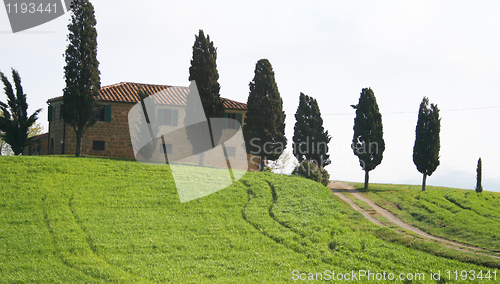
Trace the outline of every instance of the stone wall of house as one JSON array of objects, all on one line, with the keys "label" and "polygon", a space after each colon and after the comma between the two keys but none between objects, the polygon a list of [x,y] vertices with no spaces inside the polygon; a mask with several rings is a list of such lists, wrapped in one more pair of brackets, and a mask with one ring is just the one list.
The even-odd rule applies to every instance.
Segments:
[{"label": "stone wall of house", "polygon": [[[129,131],[128,120],[128,113],[133,104],[123,103],[102,103],[101,105],[111,105],[111,121],[98,121],[86,131],[83,137],[81,151],[83,155],[87,155],[133,159],[134,157]],[[76,136],[75,132],[71,126],[65,124],[66,132],[64,139],[63,138],[64,126],[59,126],[60,122],[55,121],[53,129],[56,131],[50,135],[58,138],[61,137],[61,141],[64,141],[64,153],[61,147],[55,147],[55,154],[64,154],[74,155],[76,150]],[[94,150],[94,141],[104,142],[104,150]],[[56,112],[61,108],[56,106]],[[63,131],[59,131],[60,127]]]},{"label": "stone wall of house", "polygon": [[27,156],[47,155],[48,147],[48,140],[42,140],[40,141],[36,141],[32,143],[32,144],[25,147],[23,152],[22,155]]},{"label": "stone wall of house", "polygon": [[[82,142],[82,153],[88,155],[125,158],[129,159],[133,159],[134,157],[131,140],[129,132],[128,117],[128,113],[133,104],[121,103],[103,103],[103,105],[111,105],[111,119],[109,122],[105,121],[98,121],[95,125],[88,129]],[[94,141],[105,141],[105,147],[104,151],[96,150],[93,149],[93,145]],[[74,134],[71,143],[76,143],[76,137]]]},{"label": "stone wall of house", "polygon": [[[111,122],[99,121],[93,126],[86,131],[82,140],[82,154],[87,155],[104,156],[109,157],[134,158],[130,138],[128,127],[128,112],[133,104],[119,103],[106,103],[111,106]],[[49,122],[49,130],[48,153],[57,155],[62,154],[74,155],[76,150],[76,135],[74,129],[65,123],[60,117],[60,109],[62,100],[51,102],[51,106],[55,107],[54,120]],[[104,151],[97,151],[93,150],[93,141],[105,141],[105,147]]]},{"label": "stone wall of house", "polygon": [[[134,154],[129,127],[129,113],[135,103],[127,103],[102,102],[99,104],[111,106],[111,117],[110,121],[99,121],[93,126],[86,131],[82,140],[82,154],[86,155],[134,159],[136,158]],[[61,154],[74,155],[76,147],[76,135],[72,127],[66,124],[60,118],[60,107],[63,99],[56,101],[52,101],[50,105],[55,106],[55,111],[54,120],[49,123],[49,134],[48,149],[51,149],[51,143],[54,144],[53,151],[48,154]],[[181,162],[195,164],[199,164],[199,156],[192,156],[192,149],[185,135],[181,135],[169,136],[168,134],[164,136],[164,143],[172,145],[172,152],[169,156],[173,159],[178,160],[182,158]],[[164,108],[175,109],[178,111],[178,126],[160,126],[160,133],[169,133],[176,130],[182,131],[185,115],[185,111],[184,107],[174,106],[167,106]],[[234,147],[236,150],[236,156],[247,156],[242,147],[243,141],[233,141],[234,146],[229,141],[226,147]],[[248,163],[237,165],[235,164],[231,166],[236,169],[244,169],[255,170],[255,162],[251,162],[249,157]],[[94,141],[103,141],[105,146],[103,151],[93,149]],[[235,131],[224,130],[223,135],[223,139],[229,139],[229,136],[234,135]],[[209,153],[205,158],[205,164],[212,165],[211,160],[215,160]],[[243,124],[245,117],[245,111],[239,110],[228,110],[229,113],[243,113]],[[222,160],[211,166],[224,167],[226,166]],[[161,160],[165,158],[161,155],[158,155],[157,159]],[[132,112],[132,117],[138,116],[137,113]],[[160,153],[159,148],[162,145],[158,144],[158,148],[157,153]]]}]

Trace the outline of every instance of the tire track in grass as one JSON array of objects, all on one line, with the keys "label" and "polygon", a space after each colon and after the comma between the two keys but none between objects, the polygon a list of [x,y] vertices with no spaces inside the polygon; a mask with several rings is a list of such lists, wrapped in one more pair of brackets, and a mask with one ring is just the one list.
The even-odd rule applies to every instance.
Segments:
[{"label": "tire track in grass", "polygon": [[271,188],[272,199],[273,197],[272,202],[269,208],[269,216],[276,222],[282,226],[301,236],[303,238],[307,237],[304,233],[281,221],[275,216],[273,209],[276,204],[278,201],[278,196],[276,192],[275,186],[269,181],[267,181],[267,185],[268,183],[270,190]]},{"label": "tire track in grass", "polygon": [[286,239],[297,239],[297,234],[282,226],[269,226],[269,220],[272,220],[272,224],[276,224],[275,220],[271,217],[270,213],[273,203],[271,190],[268,183],[261,182],[253,182],[253,185],[247,181],[243,181],[243,183],[247,188],[248,198],[247,202],[242,209],[242,216],[244,220],[255,228],[258,232],[279,244],[281,244],[299,253],[304,253],[300,248],[296,242],[288,245],[286,243]]},{"label": "tire track in grass", "polygon": [[[296,233],[296,229],[289,226],[279,221],[276,217],[272,217],[274,214],[272,209],[278,197],[277,192],[273,191],[268,181],[260,181],[253,180],[252,183],[245,181],[241,182],[247,187],[248,199],[247,203],[242,208],[242,216],[244,220],[255,228],[260,234],[289,249],[304,256],[309,259],[314,259],[328,265],[333,269],[352,269],[352,266],[346,266],[341,255],[332,251],[330,247],[326,246],[322,246],[313,242],[307,237],[302,237],[303,233]],[[351,261],[350,265],[362,267],[362,264],[352,264],[358,261]]]},{"label": "tire track in grass", "polygon": [[251,225],[261,234],[279,244],[295,252],[303,255],[309,258],[313,257],[327,264],[331,264],[331,262],[326,261],[314,254],[314,251],[319,251],[316,249],[312,249],[307,247],[311,242],[306,243],[304,239],[298,234],[277,222],[271,215],[273,203],[272,190],[267,182],[254,180],[252,183],[245,181],[242,182],[248,188],[248,200],[242,209],[242,216],[245,221]]},{"label": "tire track in grass", "polygon": [[[83,233],[84,232],[85,233],[87,241],[91,250],[96,254],[97,254],[97,249],[91,237],[86,233],[86,229],[83,225],[81,221],[76,213],[75,209],[73,205],[73,201],[76,193],[76,190],[71,196],[68,203],[68,207],[70,210],[76,222],[80,227]],[[109,261],[108,260],[104,260],[108,263],[109,265]]]},{"label": "tire track in grass", "polygon": [[79,226],[85,237],[89,246],[89,247],[97,257],[101,259],[108,265],[124,272],[128,274],[134,278],[141,279],[142,282],[144,282],[140,276],[124,268],[118,266],[109,261],[106,257],[101,255],[98,253],[96,245],[94,243],[94,239],[87,233],[88,231],[81,220],[80,220],[74,206],[73,205],[74,198],[77,193],[77,191],[76,191],[71,194],[71,198],[69,199],[68,206],[76,222]]},{"label": "tire track in grass", "polygon": [[[71,202],[71,198],[74,192],[68,191],[60,186],[55,186],[53,190],[47,193],[42,200],[45,222],[52,237],[56,255],[60,258],[63,263],[69,267],[80,271],[92,277],[97,280],[121,283],[133,283],[137,282],[146,283],[151,283],[146,279],[138,277],[127,272],[118,267],[111,265],[97,255],[90,244],[87,236],[82,228],[78,223],[70,206]],[[71,188],[71,182],[66,184],[67,188]]]}]

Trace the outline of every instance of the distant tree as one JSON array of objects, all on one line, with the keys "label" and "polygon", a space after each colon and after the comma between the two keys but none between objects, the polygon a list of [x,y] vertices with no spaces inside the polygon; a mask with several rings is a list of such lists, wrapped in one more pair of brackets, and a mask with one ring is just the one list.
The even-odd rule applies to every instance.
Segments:
[{"label": "distant tree", "polygon": [[66,65],[64,69],[66,86],[64,89],[62,111],[62,115],[65,123],[73,127],[76,135],[76,149],[75,154],[77,157],[81,156],[81,145],[83,136],[87,129],[94,125],[97,120],[98,108],[96,98],[100,89],[100,73],[98,69],[99,65],[97,58],[97,32],[95,27],[96,23],[93,5],[87,0],[74,0],[71,5],[72,11],[71,22],[68,26],[69,33],[68,38],[69,44],[66,49],[65,56]]},{"label": "distant tree", "polygon": [[44,130],[43,126],[39,123],[35,123],[29,127],[28,132],[28,136],[29,138],[37,136],[43,134]]},{"label": "distant tree", "polygon": [[300,92],[299,105],[295,115],[296,121],[294,128],[293,145],[293,151],[294,155],[300,163],[305,160],[316,163],[320,168],[324,168],[331,163],[328,153],[328,143],[330,142],[331,138],[327,131],[324,131],[323,122],[318,104],[315,99]]},{"label": "distant tree", "polygon": [[365,177],[364,188],[368,190],[369,184],[369,172],[377,167],[381,162],[383,158],[383,153],[385,149],[385,143],[383,137],[383,130],[382,119],[374,93],[371,88],[363,88],[357,105],[351,105],[356,111],[356,116],[354,122],[354,134],[351,146],[355,155],[359,158],[360,165],[365,172]]},{"label": "distant tree", "polygon": [[477,168],[476,173],[477,171],[477,178],[476,185],[475,189],[477,193],[481,193],[483,191],[482,182],[482,163],[481,158],[479,158],[477,164]]},{"label": "distant tree", "polygon": [[[224,116],[225,109],[220,94],[220,86],[218,82],[219,76],[216,63],[217,53],[213,43],[210,39],[209,35],[205,36],[203,30],[199,30],[198,36],[195,36],[195,41],[193,47],[193,56],[191,61],[191,65],[189,69],[189,81],[195,81],[203,107],[204,114],[196,113],[198,108],[190,107],[199,98],[191,92],[187,95],[187,104],[185,120],[185,125],[189,125],[193,124],[190,120],[203,116],[207,118],[208,126],[210,131],[212,148],[217,145],[222,133],[214,131],[217,129],[211,126],[210,118],[220,118]],[[186,128],[188,137],[194,148],[200,148],[200,134],[198,128]],[[203,165],[203,151],[208,149],[200,149],[196,152],[201,152],[200,159],[200,165]]]},{"label": "distant tree", "polygon": [[270,62],[266,59],[262,59],[257,62],[254,77],[250,85],[250,91],[247,103],[247,112],[245,122],[243,129],[247,152],[253,155],[260,157],[260,170],[264,170],[264,160],[276,160],[284,150],[287,140],[285,136],[285,114],[283,110],[283,103],[275,79],[275,75]]},{"label": "distant tree", "polygon": [[307,178],[313,180],[322,184],[327,187],[329,183],[329,178],[330,176],[326,170],[316,165],[315,163],[304,160],[296,167],[292,173],[292,174]]},{"label": "distant tree", "polygon": [[28,107],[26,94],[23,91],[19,74],[16,70],[12,69],[12,75],[16,90],[15,94],[11,84],[5,75],[0,71],[0,76],[4,86],[4,90],[7,97],[7,104],[0,101],[0,111],[2,114],[0,117],[0,138],[6,143],[10,145],[10,149],[13,151],[14,155],[20,155],[26,146],[30,143],[29,134],[29,129],[36,121],[41,110],[39,109],[29,116],[27,111]]},{"label": "distant tree", "polygon": [[423,174],[422,190],[425,191],[426,187],[426,182],[427,176],[431,176],[432,174],[440,164],[439,160],[440,142],[440,125],[439,110],[436,104],[431,104],[429,107],[429,101],[427,97],[424,97],[420,105],[418,119],[416,129],[416,136],[413,151],[413,160],[419,172]]}]

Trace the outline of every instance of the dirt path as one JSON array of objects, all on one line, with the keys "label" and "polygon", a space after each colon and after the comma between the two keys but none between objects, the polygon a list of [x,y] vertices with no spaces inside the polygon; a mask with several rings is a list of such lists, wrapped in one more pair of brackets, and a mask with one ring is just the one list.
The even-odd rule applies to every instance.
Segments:
[{"label": "dirt path", "polygon": [[335,189],[331,188],[335,195],[336,195],[340,198],[346,202],[355,210],[359,212],[367,219],[373,223],[380,226],[385,226],[385,225],[376,219],[372,217],[369,213],[365,211],[357,205],[350,199],[346,197],[341,193],[339,191],[335,191]]},{"label": "dirt path", "polygon": [[[389,221],[401,228],[412,232],[425,238],[434,240],[442,243],[443,246],[461,251],[478,250],[489,250],[482,248],[473,246],[453,241],[431,235],[411,225],[406,223],[385,209],[377,205],[372,201],[364,196],[351,185],[343,182],[330,182],[329,187],[333,193],[353,207],[357,211],[363,214],[367,219],[373,223],[381,226],[385,226],[384,224],[374,218],[367,212],[358,206],[350,199],[345,196],[342,192],[348,192],[358,199],[366,203],[373,208],[376,212],[384,217]],[[500,256],[492,255],[478,252],[474,252],[483,255],[490,256],[496,258],[500,258]],[[463,249],[465,248],[470,250]]]}]

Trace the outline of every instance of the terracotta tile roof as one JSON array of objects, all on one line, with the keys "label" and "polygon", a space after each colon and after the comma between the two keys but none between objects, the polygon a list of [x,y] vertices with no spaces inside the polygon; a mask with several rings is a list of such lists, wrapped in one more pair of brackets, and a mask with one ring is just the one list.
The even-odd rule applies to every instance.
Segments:
[{"label": "terracotta tile roof", "polygon": [[239,102],[225,98],[222,98],[222,99],[224,102],[224,107],[227,109],[234,109],[245,110],[247,109],[247,105],[244,103]]},{"label": "terracotta tile roof", "polygon": [[[183,106],[186,106],[186,95],[189,91],[188,87],[180,87],[165,85],[142,84],[138,83],[123,82],[117,84],[101,87],[98,98],[101,101],[114,102],[137,103],[139,100],[138,90],[140,89],[149,96],[158,93],[160,94],[156,98],[156,103],[163,104]],[[226,109],[246,110],[247,108],[246,104],[234,101],[226,98],[222,98]],[[48,103],[62,99],[62,97],[57,97],[48,100]]]},{"label": "terracotta tile roof", "polygon": [[37,141],[47,140],[49,135],[49,133],[45,133],[40,135],[35,136],[34,135],[31,139],[32,142]]}]

